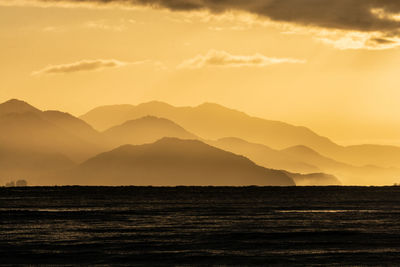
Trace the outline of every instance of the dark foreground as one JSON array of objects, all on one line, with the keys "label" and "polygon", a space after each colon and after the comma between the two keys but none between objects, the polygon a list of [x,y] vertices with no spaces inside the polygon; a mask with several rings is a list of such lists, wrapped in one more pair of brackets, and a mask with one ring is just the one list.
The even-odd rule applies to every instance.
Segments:
[{"label": "dark foreground", "polygon": [[40,187],[36,188],[0,188],[0,264],[80,264],[87,265],[102,264],[125,265],[280,265],[400,265],[400,187],[371,188],[367,187],[299,187],[281,188],[273,187],[259,188],[255,187],[241,188],[186,187],[168,188],[132,187]]}]

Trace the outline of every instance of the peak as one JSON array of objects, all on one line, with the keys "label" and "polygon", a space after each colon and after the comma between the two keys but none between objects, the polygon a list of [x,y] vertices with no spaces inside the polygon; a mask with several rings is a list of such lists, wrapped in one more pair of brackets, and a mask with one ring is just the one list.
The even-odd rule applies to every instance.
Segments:
[{"label": "peak", "polygon": [[15,113],[35,112],[39,112],[41,111],[37,109],[26,102],[21,100],[15,99],[11,99],[1,104],[0,105],[0,114]]},{"label": "peak", "polygon": [[127,126],[141,124],[149,124],[153,125],[161,124],[166,125],[164,124],[175,125],[177,124],[168,119],[155,116],[147,115],[148,116],[141,117],[137,119],[129,120],[120,125],[121,126]]},{"label": "peak", "polygon": [[2,105],[19,105],[32,106],[30,105],[26,102],[22,100],[16,99],[11,99],[1,104]]},{"label": "peak", "polygon": [[153,100],[155,101],[151,101],[139,104],[138,106],[151,106],[155,107],[153,106],[162,107],[171,107],[173,106],[169,104],[161,101],[157,101]]},{"label": "peak", "polygon": [[27,103],[25,101],[17,99],[11,99],[7,101],[2,104],[11,103]]},{"label": "peak", "polygon": [[142,117],[137,119],[136,121],[141,121],[139,120],[146,121],[170,121],[167,119],[155,116],[149,115]]}]

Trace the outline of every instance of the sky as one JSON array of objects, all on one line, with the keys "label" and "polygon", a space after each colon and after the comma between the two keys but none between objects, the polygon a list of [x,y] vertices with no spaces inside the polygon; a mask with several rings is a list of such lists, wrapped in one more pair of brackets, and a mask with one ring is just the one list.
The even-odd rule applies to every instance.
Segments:
[{"label": "sky", "polygon": [[56,109],[80,115],[97,106],[109,104],[135,104],[155,100],[163,101],[178,106],[194,106],[208,101],[243,111],[251,115],[305,126],[341,144],[375,143],[400,145],[399,87],[400,2],[395,0],[150,0],[0,0],[0,102],[15,98],[24,100],[42,109]]}]

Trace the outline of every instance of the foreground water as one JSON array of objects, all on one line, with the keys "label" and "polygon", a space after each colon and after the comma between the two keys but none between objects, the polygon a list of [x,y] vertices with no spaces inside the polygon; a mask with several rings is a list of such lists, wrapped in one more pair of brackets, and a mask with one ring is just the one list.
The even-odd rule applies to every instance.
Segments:
[{"label": "foreground water", "polygon": [[400,264],[400,187],[290,187],[286,188],[272,187],[253,187],[241,188],[219,187],[188,187],[166,188],[138,187],[29,187],[25,188],[0,188],[0,264],[73,264],[92,265],[96,264],[131,265],[245,265],[391,265]]}]

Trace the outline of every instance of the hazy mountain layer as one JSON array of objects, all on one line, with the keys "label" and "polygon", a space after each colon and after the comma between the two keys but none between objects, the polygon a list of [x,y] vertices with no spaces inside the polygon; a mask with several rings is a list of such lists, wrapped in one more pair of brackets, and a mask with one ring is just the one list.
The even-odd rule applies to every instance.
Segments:
[{"label": "hazy mountain layer", "polygon": [[[42,111],[22,101],[13,99],[0,105],[0,148],[4,151],[0,155],[0,176],[18,176],[37,177],[44,174],[73,167],[72,159],[77,162],[85,160],[97,154],[125,144],[138,144],[152,143],[164,137],[174,137],[182,139],[201,139],[171,120],[148,115],[135,119],[126,121],[101,133],[92,128],[89,124],[67,113],[56,111]],[[396,183],[400,174],[400,170],[393,168],[384,168],[372,165],[356,166],[323,156],[312,148],[302,145],[296,145],[279,151],[262,144],[252,143],[236,138],[223,138],[216,141],[203,141],[212,146],[237,154],[245,156],[259,165],[269,169],[284,170],[290,172],[293,179],[304,185],[338,184],[337,177],[345,184],[371,184],[380,185]],[[205,134],[207,126],[212,126],[210,135],[226,132],[233,132],[245,135],[247,124],[247,132],[251,134],[250,138],[256,136],[251,130],[257,128],[261,129],[258,135],[265,133],[267,128],[276,132],[272,134],[268,131],[266,135],[276,141],[273,136],[280,132],[283,138],[290,138],[284,132],[292,129],[291,134],[298,134],[297,140],[308,140],[303,134],[310,131],[282,123],[272,122],[250,117],[245,114],[213,104],[206,104],[193,108],[178,108],[159,102],[153,102],[135,106],[104,107],[94,110],[89,117],[99,112],[95,110],[105,110],[104,121],[109,122],[143,114],[158,112],[193,126],[198,125],[198,129]],[[362,154],[357,160],[363,162],[362,158],[375,159],[374,155],[384,154],[381,158],[387,159],[387,162],[392,163],[399,148],[395,147],[368,145],[341,147],[328,140],[331,145],[336,146],[334,154],[339,154],[349,162],[355,155]],[[134,163],[136,167],[134,171],[127,166],[121,166],[121,173],[115,172],[121,183],[128,181],[131,174],[138,176],[141,172],[145,172],[144,165],[150,170],[152,161]],[[193,168],[200,183],[210,181],[199,176],[209,175],[200,169]],[[181,151],[182,158],[191,158],[196,150]],[[178,177],[182,177],[184,172],[167,171]],[[243,183],[232,171],[232,177],[236,177],[233,184]],[[109,163],[103,161],[104,167],[112,167],[114,160]],[[168,149],[175,150],[171,144],[163,155],[167,158]],[[313,136],[321,141],[326,139],[311,134],[307,137]],[[156,181],[155,173],[151,178],[156,182],[161,183],[166,181]],[[198,165],[211,162],[202,159]],[[170,177],[172,183],[178,182],[177,178]],[[111,169],[102,172],[112,175]],[[241,176],[246,177],[246,172],[242,171]],[[159,162],[154,162],[155,170]],[[83,178],[77,182],[88,181]],[[87,182],[95,183],[94,179]],[[167,162],[162,167],[167,168]],[[228,182],[223,178],[222,183]],[[107,110],[114,110],[110,114]],[[237,125],[233,124],[236,119]]]},{"label": "hazy mountain layer", "polygon": [[394,183],[397,183],[400,176],[400,170],[393,168],[386,168],[369,165],[358,167],[360,166],[355,166],[334,160],[324,156],[315,151],[310,148],[303,146],[295,146],[283,150],[280,152],[319,167],[322,171],[333,174],[340,178],[340,180],[346,184],[358,184],[363,185],[367,184],[382,185],[390,185]]},{"label": "hazy mountain layer", "polygon": [[305,162],[298,158],[281,152],[281,151],[273,149],[261,144],[250,143],[242,139],[231,137],[227,138],[223,138],[216,141],[207,141],[207,143],[214,146],[227,151],[233,152],[233,153],[246,156],[257,164],[268,168],[277,169],[282,169],[293,172],[307,173],[318,172],[322,171],[320,170],[317,165],[313,165]]}]

